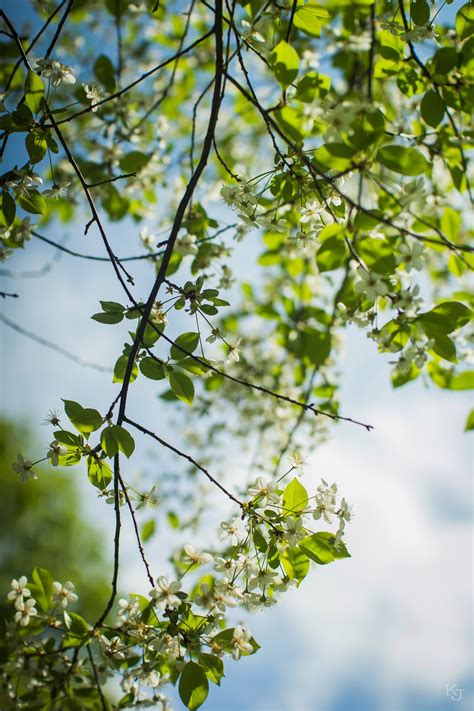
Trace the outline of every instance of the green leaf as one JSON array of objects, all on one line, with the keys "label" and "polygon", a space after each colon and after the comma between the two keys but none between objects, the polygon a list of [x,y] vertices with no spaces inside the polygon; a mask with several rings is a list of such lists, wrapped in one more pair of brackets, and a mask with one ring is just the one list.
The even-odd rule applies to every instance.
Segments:
[{"label": "green leaf", "polygon": [[[128,356],[122,354],[117,360],[114,367],[113,382],[123,382],[128,362]],[[138,375],[138,368],[134,362],[132,369],[130,378],[130,382],[134,381]]]},{"label": "green leaf", "polygon": [[92,432],[98,429],[103,423],[103,419],[97,410],[89,408],[83,408],[79,403],[72,401],[63,399],[66,414],[77,430],[87,436]]},{"label": "green leaf", "polygon": [[121,304],[117,302],[109,301],[100,301],[101,306],[104,312],[115,313],[124,313],[125,307]]},{"label": "green leaf", "polygon": [[35,567],[32,573],[32,583],[29,583],[28,586],[34,599],[43,612],[47,612],[51,608],[53,589],[53,579],[50,573],[45,569],[39,567]]},{"label": "green leaf", "polygon": [[462,40],[466,39],[474,33],[474,3],[468,2],[463,5],[457,13],[455,23],[456,31],[461,41]]},{"label": "green leaf", "polygon": [[187,354],[181,350],[177,346],[182,348],[189,353],[193,353],[199,343],[199,333],[193,332],[186,332],[177,337],[175,343],[177,344],[171,346],[170,353],[171,359],[178,360],[185,358]]},{"label": "green leaf", "polygon": [[119,450],[123,452],[128,459],[132,455],[135,448],[135,442],[133,437],[126,429],[121,426],[117,425],[112,426],[113,431],[113,435],[117,441]]},{"label": "green leaf", "polygon": [[112,426],[110,426],[101,431],[101,446],[103,450],[109,458],[113,458],[117,454],[118,450],[118,443],[116,439],[113,434]]},{"label": "green leaf", "polygon": [[135,448],[135,443],[131,434],[121,426],[113,424],[104,429],[101,433],[101,447],[110,459],[115,456],[119,450],[123,452],[128,459],[132,455]]},{"label": "green leaf", "polygon": [[443,368],[433,361],[430,361],[427,365],[427,372],[435,384],[443,389],[460,390],[469,390],[474,388],[474,370],[467,370],[459,373],[455,373],[454,370],[450,370]]},{"label": "green leaf", "polygon": [[470,322],[472,315],[471,310],[462,303],[452,301],[448,301],[440,304],[428,312],[421,313],[415,320],[423,329],[428,336],[436,337],[438,335],[446,335]]},{"label": "green leaf", "polygon": [[146,166],[151,159],[151,155],[147,155],[140,151],[131,151],[121,158],[119,162],[120,168],[126,173],[137,172]]},{"label": "green leaf", "polygon": [[329,355],[331,350],[331,337],[330,333],[317,330],[313,328],[309,328],[301,334],[300,342],[301,346],[301,354],[306,358],[315,366],[319,366],[323,364]]},{"label": "green leaf", "polygon": [[179,680],[179,694],[182,701],[188,709],[192,710],[197,709],[202,705],[208,696],[209,684],[205,671],[202,666],[194,662],[188,662],[184,667]]},{"label": "green leaf", "polygon": [[97,488],[102,491],[106,490],[112,478],[112,471],[109,466],[105,461],[100,459],[95,455],[89,455],[87,458],[87,465],[88,477],[91,483]]},{"label": "green leaf", "polygon": [[86,643],[90,637],[92,629],[85,619],[76,613],[70,611],[67,616],[67,632],[63,640],[63,646],[67,648],[72,647],[80,646]]},{"label": "green leaf", "polygon": [[310,558],[315,562],[322,565],[327,564],[336,560],[351,557],[342,541],[336,549],[335,543],[335,536],[328,532],[320,532],[311,535],[302,540],[299,544],[300,549]]},{"label": "green leaf", "polygon": [[174,394],[180,399],[191,406],[194,398],[194,386],[192,380],[181,371],[172,370],[168,375],[170,386]]},{"label": "green leaf", "polygon": [[425,94],[421,102],[420,109],[421,115],[424,121],[430,126],[435,128],[442,121],[446,108],[445,103],[439,94],[434,90],[430,89]]},{"label": "green leaf", "polygon": [[164,369],[162,364],[151,357],[144,357],[140,362],[139,366],[140,370],[144,376],[150,379],[157,380],[161,380],[165,378],[165,374]]},{"label": "green leaf", "polygon": [[29,133],[25,140],[25,144],[31,163],[34,164],[39,163],[44,157],[46,153],[47,148],[47,144],[45,139],[41,136],[36,133]]},{"label": "green leaf", "polygon": [[287,514],[291,512],[296,512],[303,511],[306,507],[308,503],[308,494],[306,489],[297,478],[294,478],[286,487],[284,491],[282,505],[285,510],[284,513]]},{"label": "green leaf", "polygon": [[270,59],[274,73],[279,83],[285,88],[289,86],[294,80],[298,74],[299,68],[299,58],[297,52],[285,41],[283,40],[276,45],[271,54]]},{"label": "green leaf", "polygon": [[42,99],[44,96],[44,84],[42,78],[29,69],[25,82],[25,103],[34,114],[40,111],[41,107]]},{"label": "green leaf", "polygon": [[433,338],[434,342],[431,350],[444,359],[453,362],[457,362],[457,357],[456,346],[453,340],[445,335],[437,335]]},{"label": "green leaf", "polygon": [[18,197],[18,201],[21,207],[26,211],[32,214],[43,214],[46,210],[46,202],[43,196],[36,190],[29,190],[28,194],[24,194]]},{"label": "green leaf", "polygon": [[141,532],[141,539],[145,542],[151,538],[155,532],[156,528],[156,523],[154,519],[150,519],[142,525]]},{"label": "green leaf", "polygon": [[72,448],[77,447],[82,447],[84,444],[84,439],[82,435],[73,433],[65,430],[58,430],[54,432],[54,436],[57,441],[64,445]]},{"label": "green leaf", "polygon": [[469,414],[465,425],[464,431],[467,431],[474,430],[474,409],[472,409]]},{"label": "green leaf", "polygon": [[111,93],[115,90],[116,84],[114,67],[112,61],[105,55],[101,54],[97,59],[94,65],[94,73],[99,82],[104,86],[107,91]]},{"label": "green leaf", "polygon": [[428,4],[426,0],[413,0],[410,4],[410,11],[411,17],[414,23],[419,26],[422,26],[428,23],[430,19],[430,9]]},{"label": "green leaf", "polygon": [[298,8],[294,16],[293,23],[299,30],[312,37],[319,37],[322,23],[326,21],[330,18],[329,12],[323,7],[315,3],[310,2]]},{"label": "green leaf", "polygon": [[308,557],[302,550],[297,547],[293,548],[288,547],[280,554],[280,559],[286,574],[292,580],[296,579],[299,585],[306,576],[310,568],[310,562]]},{"label": "green leaf", "polygon": [[459,212],[450,207],[446,207],[441,217],[440,224],[442,231],[449,240],[454,242],[458,239],[462,218]]},{"label": "green leaf", "polygon": [[92,319],[100,323],[112,325],[112,324],[116,324],[122,321],[124,317],[123,313],[102,312],[92,315]]},{"label": "green leaf", "polygon": [[336,235],[325,240],[319,249],[316,255],[316,259],[319,271],[322,272],[330,271],[339,268],[344,263],[347,252],[345,241],[343,235]]},{"label": "green leaf", "polygon": [[200,653],[198,656],[199,661],[204,670],[209,680],[220,686],[220,682],[224,674],[224,664],[221,658],[217,657],[217,656],[205,653]]},{"label": "green leaf", "polygon": [[429,164],[425,157],[416,149],[393,144],[382,147],[377,154],[376,159],[383,165],[394,172],[409,176],[416,176],[421,174],[427,172],[429,168]]},{"label": "green leaf", "polygon": [[4,190],[2,193],[2,209],[5,220],[7,226],[11,225],[14,221],[16,213],[16,205],[15,201],[8,192]]}]

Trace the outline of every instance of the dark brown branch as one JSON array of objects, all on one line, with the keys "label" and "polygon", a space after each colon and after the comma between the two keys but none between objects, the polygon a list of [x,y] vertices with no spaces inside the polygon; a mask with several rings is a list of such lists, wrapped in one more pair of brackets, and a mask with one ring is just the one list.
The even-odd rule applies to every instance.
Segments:
[{"label": "dark brown branch", "polygon": [[107,706],[105,698],[102,691],[97,670],[89,643],[86,648],[93,673],[95,683],[99,694],[102,711],[107,711]]},{"label": "dark brown branch", "polygon": [[117,593],[117,586],[119,569],[120,551],[120,535],[121,525],[120,502],[120,494],[119,487],[121,475],[120,471],[119,452],[114,456],[114,501],[115,521],[114,544],[114,553],[113,572],[111,586],[111,594],[104,610],[94,625],[94,630],[99,629],[107,617],[113,606]]},{"label": "dark brown branch", "polygon": [[213,31],[211,30],[193,42],[184,49],[165,60],[150,70],[146,72],[122,89],[95,103],[93,107],[88,107],[56,122],[56,125],[61,125],[90,112],[94,109],[103,105],[122,96],[127,92],[152,75],[169,64],[175,61],[179,57],[185,55],[202,42],[212,35]]},{"label": "dark brown branch", "polygon": [[216,64],[214,89],[208,125],[199,162],[190,179],[184,194],[178,206],[168,241],[158,274],[145,307],[141,321],[138,327],[134,342],[130,350],[122,387],[117,424],[121,424],[124,418],[128,392],[132,370],[136,355],[139,349],[150,314],[160,288],[165,278],[178,234],[188,206],[202,174],[206,166],[211,148],[217,122],[221,99],[221,87],[223,75],[223,43],[222,20],[222,0],[216,0],[215,23],[214,27]]},{"label": "dark brown branch", "polygon": [[154,586],[154,581],[149,564],[146,557],[139,531],[135,513],[125,484],[120,473],[119,475],[119,480],[121,489],[123,493],[131,516],[137,542],[140,554],[145,567],[148,579],[152,587]]},{"label": "dark brown branch", "polygon": [[288,43],[290,39],[293,26],[294,18],[298,3],[298,0],[293,0],[289,20],[289,22],[286,35],[286,42]]},{"label": "dark brown branch", "polygon": [[58,40],[63,27],[66,20],[72,8],[74,0],[69,0],[68,5],[65,11],[58,24],[57,28],[48,48],[45,54],[45,58],[49,58]]},{"label": "dark brown branch", "polygon": [[254,390],[261,392],[274,398],[283,401],[301,408],[306,411],[312,412],[315,415],[321,415],[329,418],[335,421],[346,421],[363,427],[368,431],[372,430],[373,426],[356,420],[352,418],[338,415],[317,409],[311,404],[299,401],[287,396],[278,393],[270,389],[247,380],[233,376],[226,372],[220,370],[208,362],[200,358],[184,348],[167,336],[164,332],[160,333],[162,338],[195,361],[199,363],[209,370],[229,380]]},{"label": "dark brown branch", "polygon": [[[25,51],[27,55],[39,40],[46,30],[47,28],[54,18],[62,8],[66,4],[67,0],[62,0],[61,2],[54,10],[47,19],[41,28],[34,37],[30,43]],[[6,84],[4,90],[5,94],[9,89],[16,73],[22,62],[21,57],[15,64]]]},{"label": "dark brown branch", "polygon": [[195,467],[205,474],[205,476],[229,498],[240,507],[243,508],[243,503],[224,487],[201,465],[189,455],[181,451],[161,438],[153,432],[125,416],[124,416],[123,420],[138,430],[156,440],[162,445],[188,461]]}]

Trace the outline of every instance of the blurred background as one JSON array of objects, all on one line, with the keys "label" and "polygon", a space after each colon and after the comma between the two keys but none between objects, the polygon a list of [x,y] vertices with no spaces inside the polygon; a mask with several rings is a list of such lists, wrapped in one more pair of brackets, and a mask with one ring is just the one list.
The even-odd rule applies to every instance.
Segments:
[{"label": "blurred background", "polygon": [[[212,688],[205,708],[213,711],[437,711],[474,708],[472,641],[472,436],[462,432],[472,398],[462,392],[437,390],[421,379],[394,391],[390,383],[390,365],[376,351],[376,347],[353,328],[346,332],[342,360],[341,412],[375,425],[371,433],[347,424],[331,427],[329,440],[310,458],[302,482],[335,481],[354,509],[354,518],[347,530],[347,544],[353,558],[311,571],[298,590],[287,593],[276,607],[245,619],[262,648],[255,656],[228,663],[221,688]],[[120,353],[126,326],[107,327],[90,320],[101,299],[122,300],[109,265],[62,256],[46,244],[33,240],[23,254],[17,252],[3,269],[2,290],[20,295],[1,303],[10,325],[0,321],[2,422],[0,442],[2,506],[0,526],[0,594],[7,594],[10,578],[30,573],[34,564],[49,568],[55,577],[74,580],[84,614],[98,610],[108,596],[112,557],[113,509],[91,489],[82,466],[61,470],[38,466],[39,479],[21,487],[10,466],[19,451],[33,461],[41,457],[53,434],[40,424],[49,409],[60,409],[63,397],[104,411],[118,390],[111,377],[89,365],[108,368]],[[176,438],[168,413],[186,418],[186,405],[165,405],[156,396],[152,382],[140,380],[131,388],[130,418],[159,422],[161,432],[170,439]],[[176,461],[137,437],[137,452],[125,475],[128,481],[152,486],[157,470],[173,471]],[[122,591],[147,592],[149,587],[139,562],[131,526],[124,527],[120,584]],[[95,234],[83,235],[83,222],[61,228],[48,226],[47,236],[57,241],[67,238],[68,248],[103,256]],[[158,530],[146,546],[155,575],[167,574],[166,553],[174,543],[169,529],[158,521]],[[117,223],[109,226],[114,250],[120,255],[138,252],[137,226]],[[227,457],[228,483],[242,483],[242,470],[249,458],[243,442],[229,442]],[[259,246],[249,241],[237,248],[235,265],[245,264],[246,278],[251,278],[249,265]],[[148,266],[136,262],[133,272],[145,298],[154,273]],[[213,496],[216,506],[202,540],[212,540],[215,522],[225,517],[222,499]],[[65,349],[73,359],[32,339],[17,329],[25,330]]]}]

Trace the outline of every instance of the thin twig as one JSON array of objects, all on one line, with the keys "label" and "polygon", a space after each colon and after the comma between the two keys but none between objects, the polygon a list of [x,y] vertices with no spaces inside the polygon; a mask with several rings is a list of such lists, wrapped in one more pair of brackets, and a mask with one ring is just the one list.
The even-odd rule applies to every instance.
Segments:
[{"label": "thin twig", "polygon": [[107,711],[107,704],[104,696],[101,687],[97,670],[89,643],[86,647],[90,662],[93,672],[94,678],[99,695],[102,709],[103,711]]},{"label": "thin twig", "polygon": [[94,625],[94,630],[99,629],[105,620],[112,608],[117,594],[117,586],[119,569],[120,549],[120,532],[121,528],[120,497],[119,487],[120,479],[120,471],[119,452],[114,456],[114,500],[115,522],[114,545],[114,553],[113,572],[111,586],[111,594],[104,610]]},{"label": "thin twig", "polygon": [[81,366],[93,369],[102,372],[112,372],[112,368],[107,367],[99,364],[81,359],[76,355],[66,350],[60,346],[32,332],[25,329],[2,314],[0,314],[0,321],[12,329],[21,334],[47,348],[56,352]]},{"label": "thin twig", "polygon": [[199,470],[217,487],[229,498],[235,503],[237,503],[242,509],[243,503],[224,487],[200,464],[192,457],[186,453],[183,452],[167,442],[150,430],[128,418],[127,416],[124,416],[123,420],[138,430],[156,440],[162,445],[188,461]]}]

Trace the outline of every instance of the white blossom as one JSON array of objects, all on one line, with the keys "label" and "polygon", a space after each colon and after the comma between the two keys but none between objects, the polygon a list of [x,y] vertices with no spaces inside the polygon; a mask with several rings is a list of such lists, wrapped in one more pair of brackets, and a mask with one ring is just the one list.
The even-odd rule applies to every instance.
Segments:
[{"label": "white blossom", "polygon": [[181,603],[181,599],[175,594],[179,592],[181,587],[179,582],[169,582],[165,576],[161,576],[157,579],[155,587],[151,590],[149,594],[152,599],[155,600],[158,608],[164,610],[167,608],[177,608]]},{"label": "white blossom", "polygon": [[22,482],[25,482],[29,479],[36,479],[38,478],[36,474],[32,468],[33,465],[31,461],[25,460],[23,456],[18,452],[17,458],[17,462],[13,463],[12,466],[13,470],[19,475]]},{"label": "white blossom", "polygon": [[78,596],[74,592],[75,587],[71,581],[64,582],[64,585],[59,582],[55,581],[53,584],[53,589],[55,597],[60,604],[63,609],[67,608],[69,602],[73,603],[78,600]]},{"label": "white blossom", "polygon": [[241,519],[237,518],[231,521],[230,523],[224,522],[221,523],[220,526],[222,530],[220,534],[220,539],[224,540],[230,536],[231,541],[231,545],[236,546],[246,538],[247,532],[245,528]]},{"label": "white blossom", "polygon": [[214,557],[211,554],[197,551],[193,546],[189,545],[185,545],[184,548],[185,555],[183,557],[183,561],[190,564],[196,564],[200,565],[212,562]]},{"label": "white blossom", "polygon": [[31,617],[36,616],[38,613],[35,607],[36,601],[30,597],[25,601],[23,606],[17,610],[14,616],[14,621],[24,627],[28,625]]},{"label": "white blossom", "polygon": [[37,60],[36,64],[40,75],[49,78],[54,86],[57,87],[62,82],[72,84],[76,84],[76,79],[70,67],[56,60],[52,60],[47,58]]},{"label": "white blossom", "polygon": [[232,646],[233,648],[232,655],[235,660],[239,660],[242,654],[250,654],[253,652],[253,648],[249,641],[251,639],[251,635],[249,631],[245,628],[240,626],[236,626],[233,631]]},{"label": "white blossom", "polygon": [[83,88],[87,98],[91,103],[91,112],[97,112],[98,108],[99,108],[97,104],[104,98],[103,92],[98,88],[94,85],[83,84]]},{"label": "white blossom", "polygon": [[50,445],[50,449],[47,454],[51,461],[52,466],[58,466],[59,462],[59,458],[65,456],[67,453],[67,447],[63,445],[56,441],[53,441]]},{"label": "white blossom", "polygon": [[29,598],[31,594],[30,590],[26,587],[28,582],[27,576],[22,575],[18,580],[14,579],[11,582],[11,591],[8,593],[7,598],[9,601],[14,602],[15,607],[18,609],[24,608],[25,598]]},{"label": "white blossom", "polygon": [[258,504],[262,506],[274,503],[278,503],[280,499],[280,495],[278,492],[278,483],[267,480],[263,477],[258,477],[254,485],[249,488],[248,491],[249,495],[254,498],[258,497]]},{"label": "white blossom", "polygon": [[388,294],[389,288],[382,276],[374,272],[365,270],[359,267],[357,271],[360,280],[355,282],[354,287],[355,291],[362,294],[368,301],[375,301],[380,296],[384,296]]}]

